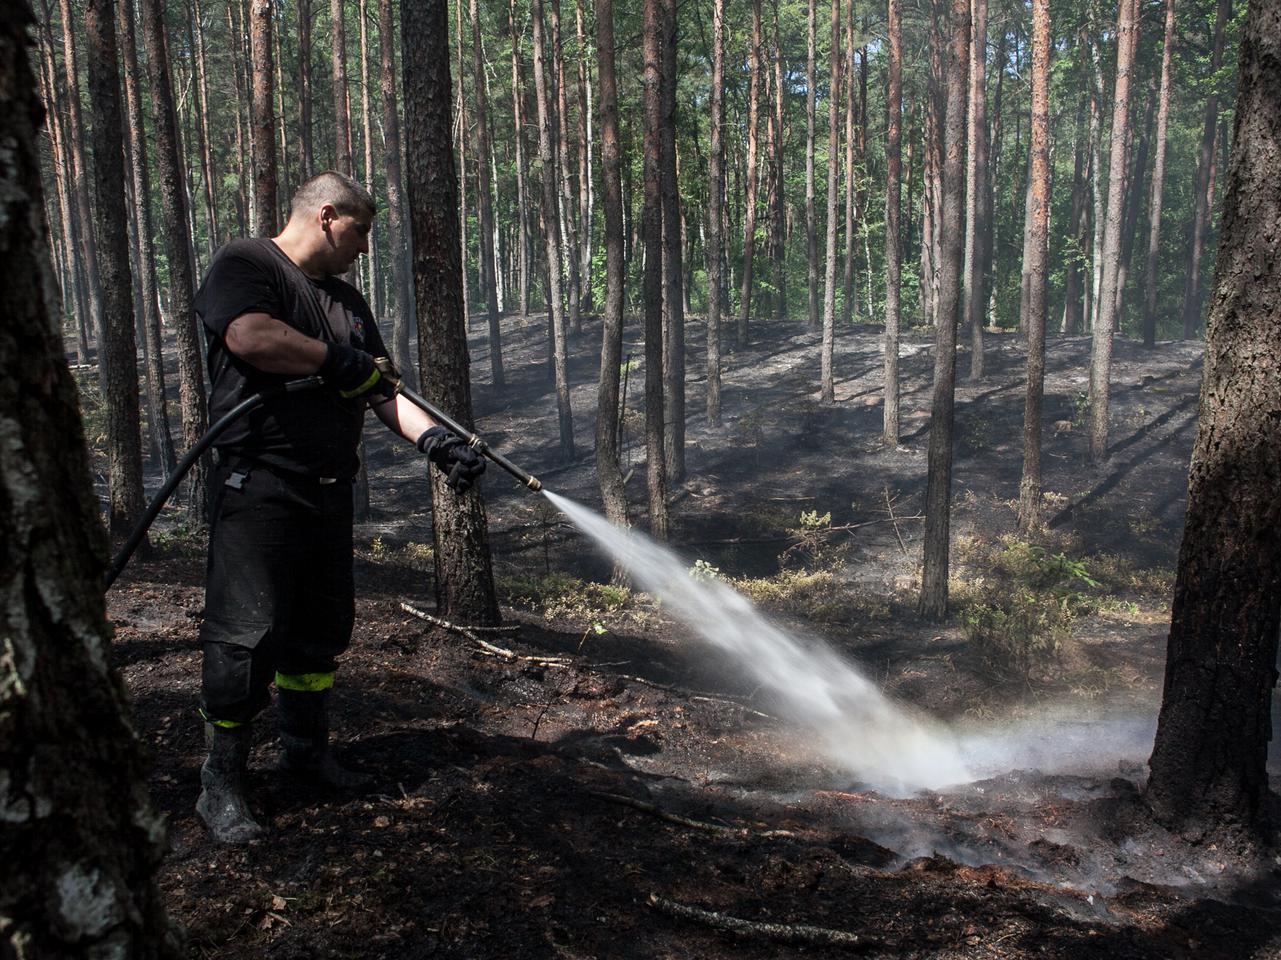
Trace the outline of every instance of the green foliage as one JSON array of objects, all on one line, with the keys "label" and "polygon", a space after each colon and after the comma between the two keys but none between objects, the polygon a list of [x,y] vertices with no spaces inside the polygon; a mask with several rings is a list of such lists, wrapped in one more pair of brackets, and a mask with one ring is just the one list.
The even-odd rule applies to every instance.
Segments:
[{"label": "green foliage", "polygon": [[620,614],[633,603],[633,592],[628,588],[620,585],[585,581],[561,572],[553,572],[541,577],[519,576],[499,579],[499,589],[508,605],[542,610],[547,619],[565,618],[581,621],[603,623]]},{"label": "green foliage", "polygon": [[697,582],[719,581],[725,579],[719,569],[701,558],[696,560],[694,564],[688,572],[691,579]]},{"label": "green foliage", "polygon": [[788,531],[796,541],[780,557],[780,564],[785,567],[794,560],[799,560],[804,569],[817,571],[834,569],[843,561],[846,550],[834,544],[830,510],[820,515],[816,509],[800,513],[799,525]]}]

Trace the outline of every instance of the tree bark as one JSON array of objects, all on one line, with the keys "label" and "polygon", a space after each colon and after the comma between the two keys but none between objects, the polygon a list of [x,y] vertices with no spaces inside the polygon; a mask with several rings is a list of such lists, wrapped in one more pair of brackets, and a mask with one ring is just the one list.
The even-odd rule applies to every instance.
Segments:
[{"label": "tree bark", "polygon": [[660,0],[663,29],[662,61],[661,180],[663,231],[664,333],[664,415],[666,471],[668,483],[680,482],[685,475],[685,331],[680,200],[676,148],[677,19],[675,0]]},{"label": "tree bark", "polygon": [[1171,57],[1174,26],[1175,0],[1166,0],[1161,75],[1158,97],[1157,128],[1149,207],[1149,230],[1144,287],[1143,339],[1145,347],[1155,347],[1156,331],[1157,284],[1159,267],[1158,262],[1168,121],[1170,101]]},{"label": "tree bark", "polygon": [[199,142],[207,236],[207,252],[211,258],[220,243],[220,230],[217,203],[217,188],[214,178],[214,169],[211,152],[209,118],[211,114],[209,103],[202,8],[199,0],[192,0],[193,51],[195,56],[196,80],[196,94],[198,98],[200,135]]},{"label": "tree bark", "polygon": [[344,0],[330,0],[331,42],[331,71],[334,114],[335,158],[334,167],[337,171],[350,176],[353,170],[349,97],[346,66]]},{"label": "tree bark", "polygon": [[[472,425],[469,359],[462,302],[457,183],[453,159],[449,32],[446,0],[402,4],[402,25],[407,183],[412,235],[413,273],[420,321],[419,360],[425,396],[449,412],[468,429]],[[493,580],[485,504],[480,486],[460,495],[448,487],[441,471],[431,471],[437,608],[443,616],[476,625],[495,625],[501,620]]]},{"label": "tree bark", "polygon": [[1049,89],[1050,21],[1049,0],[1033,0],[1032,19],[1032,53],[1031,162],[1030,176],[1032,193],[1030,263],[1027,270],[1029,277],[1029,309],[1026,326],[1027,346],[1027,370],[1023,438],[1024,454],[1018,509],[1019,528],[1026,534],[1040,526],[1042,487],[1041,454],[1041,420],[1044,388],[1049,210]]},{"label": "tree bark", "polygon": [[542,0],[532,0],[531,6],[534,78],[539,128],[540,177],[542,185],[542,212],[544,220],[548,279],[548,308],[551,320],[554,376],[557,399],[560,451],[563,460],[567,463],[573,460],[575,453],[567,363],[568,343],[561,287],[561,269],[562,259],[556,191],[556,161],[553,147],[550,110],[544,55]]},{"label": "tree bark", "polygon": [[528,212],[525,184],[525,166],[523,100],[523,86],[520,73],[520,35],[516,29],[515,16],[515,0],[509,0],[509,25],[511,37],[511,61],[515,164],[517,192],[518,246],[518,282],[519,308],[522,318],[528,314],[530,259]]},{"label": "tree bark", "polygon": [[[818,292],[818,263],[815,198],[815,149],[817,29],[816,0],[807,0],[806,124],[806,213],[807,267],[807,325],[812,331],[820,328]],[[714,81],[714,95],[719,96],[718,81]]]},{"label": "tree bark", "polygon": [[584,0],[575,0],[575,23],[578,54],[576,65],[578,102],[577,125],[577,148],[578,170],[577,187],[580,275],[580,312],[591,313],[594,309],[594,298],[592,278],[592,202],[593,198],[591,173],[592,142],[590,97],[588,85],[588,51],[583,16]]},{"label": "tree bark", "polygon": [[1267,757],[1281,609],[1281,499],[1276,496],[1281,477],[1281,377],[1281,249],[1281,160],[1275,145],[1281,138],[1281,1],[1251,0],[1242,34],[1238,95],[1206,349],[1199,422],[1190,471],[1188,509],[1175,584],[1164,691],[1145,798],[1159,821],[1191,838],[1233,832],[1264,843],[1269,837]]},{"label": "tree bark", "polygon": [[552,36],[552,50],[556,97],[555,111],[557,144],[555,150],[560,183],[557,210],[561,218],[561,229],[563,264],[568,267],[565,285],[568,304],[568,323],[577,335],[582,332],[577,214],[574,208],[576,170],[570,150],[567,86],[565,80],[563,41],[560,17],[560,0],[550,0]]},{"label": "tree bark", "polygon": [[85,8],[86,56],[93,117],[92,132],[98,244],[99,274],[103,282],[103,300],[106,376],[109,524],[112,534],[127,535],[142,515],[145,503],[143,497],[137,352],[127,234],[121,227],[128,222],[122,147],[125,137],[122,119],[114,7],[112,0],[89,0]]},{"label": "tree bark", "polygon": [[128,134],[131,158],[130,173],[134,198],[133,213],[137,246],[135,259],[138,267],[137,288],[140,292],[141,314],[138,319],[142,323],[146,365],[145,370],[150,432],[164,472],[170,474],[177,463],[170,427],[166,397],[155,266],[153,227],[150,212],[151,189],[141,99],[132,0],[122,0],[117,11],[120,47],[123,53],[124,79],[128,116]]},{"label": "tree bark", "polygon": [[973,19],[969,73],[969,92],[968,145],[966,169],[966,203],[964,254],[964,325],[971,331],[971,356],[970,379],[982,379],[984,372],[984,320],[985,266],[981,238],[986,228],[987,143],[988,137],[986,110],[986,70],[987,0],[972,0]]},{"label": "tree bark", "polygon": [[606,282],[595,438],[595,452],[597,471],[605,514],[615,524],[628,525],[625,488],[619,458],[619,382],[622,360],[622,340],[625,270],[623,242],[621,178],[621,156],[619,146],[619,118],[615,61],[613,0],[596,0],[596,21],[600,116]]},{"label": "tree bark", "polygon": [[[844,161],[845,198],[844,211],[844,262],[842,278],[841,319],[842,326],[849,326],[857,310],[857,288],[854,283],[854,268],[857,228],[857,198],[859,193],[855,177],[856,131],[858,123],[856,92],[854,81],[855,38],[854,23],[854,3],[847,4],[845,35],[845,62],[848,73],[845,95],[845,138]],[[866,52],[864,47],[862,64],[865,68]]]},{"label": "tree bark", "polygon": [[950,52],[947,70],[941,222],[940,226],[941,250],[935,323],[936,327],[934,380],[925,507],[924,561],[919,612],[925,619],[942,620],[947,610],[956,341],[962,259],[964,167],[966,119],[965,108],[970,39],[969,0],[951,0]]},{"label": "tree bark", "polygon": [[494,241],[494,217],[490,185],[490,160],[492,153],[488,116],[488,106],[485,88],[484,60],[477,0],[469,0],[473,37],[474,92],[477,126],[476,175],[480,242],[482,292],[488,308],[487,324],[492,386],[497,392],[506,389],[503,364]]},{"label": "tree bark", "polygon": [[840,0],[830,0],[830,20],[831,52],[829,78],[828,182],[827,187],[826,232],[824,302],[821,359],[821,401],[826,404],[834,403],[834,371],[835,307],[837,243],[837,208],[839,169],[840,95],[841,72],[840,15]]},{"label": "tree bark", "polygon": [[773,55],[774,81],[773,116],[771,122],[771,155],[770,162],[773,197],[771,227],[771,252],[774,266],[775,318],[781,320],[786,319],[787,309],[786,258],[786,185],[783,154],[784,125],[783,84],[783,53],[778,0],[774,0],[774,46]]},{"label": "tree bark", "polygon": [[[359,0],[358,8],[360,64],[361,120],[363,147],[363,184],[372,194],[374,187],[372,122],[369,89],[368,20],[367,0]],[[377,241],[377,230],[375,226],[368,236],[368,254],[365,260],[368,272],[365,291],[375,317],[383,317],[384,311],[378,280],[380,269],[379,245]]]},{"label": "tree bark", "polygon": [[651,536],[660,541],[668,539],[668,520],[663,389],[664,385],[662,319],[663,281],[663,213],[661,179],[663,17],[659,0],[643,0],[644,114],[644,142],[643,165],[644,193],[643,222],[644,252],[643,296],[644,304],[647,482]]},{"label": "tree bark", "polygon": [[379,0],[380,80],[380,91],[382,103],[386,199],[388,234],[388,257],[391,267],[394,309],[392,345],[393,358],[399,371],[412,384],[417,383],[416,365],[410,351],[410,340],[414,318],[406,249],[404,201],[402,191],[400,122],[397,101],[397,88],[395,66],[395,33],[391,0]]},{"label": "tree bark", "polygon": [[887,9],[888,83],[887,96],[885,252],[886,272],[886,288],[884,362],[883,439],[891,449],[898,446],[900,425],[899,406],[899,337],[901,306],[901,267],[900,192],[902,113],[902,14],[900,0],[888,0]]},{"label": "tree bark", "polygon": [[1109,389],[1112,343],[1116,322],[1116,293],[1118,278],[1125,168],[1124,146],[1128,124],[1129,90],[1137,43],[1138,25],[1138,0],[1120,0],[1117,29],[1117,65],[1111,138],[1107,212],[1102,251],[1103,269],[1099,293],[1099,314],[1094,327],[1090,375],[1090,457],[1092,462],[1100,463],[1107,460]]},{"label": "tree bark", "polygon": [[[207,407],[204,388],[201,343],[193,306],[194,284],[187,202],[177,138],[177,121],[172,90],[161,0],[141,0],[142,22],[151,92],[152,120],[161,203],[158,240],[169,256],[170,307],[177,340],[180,381],[180,400],[185,448],[190,450],[207,429]],[[208,517],[206,484],[209,457],[203,457],[192,467],[185,485],[189,519],[203,525]]]},{"label": "tree bark", "polygon": [[278,178],[273,90],[272,0],[251,0],[251,24],[250,33],[252,88],[251,105],[254,149],[252,169],[254,220],[260,235],[271,237],[279,233],[277,190]]},{"label": "tree bark", "polygon": [[[720,350],[722,309],[724,302],[723,248],[725,235],[723,229],[725,183],[725,151],[723,141],[724,111],[724,58],[725,0],[713,0],[713,55],[709,157],[708,241],[707,249],[708,297],[707,344],[707,419],[709,426],[716,427],[721,424],[721,373]],[[812,212],[812,137],[809,152],[811,216]],[[813,259],[811,250],[811,306],[814,301]],[[811,248],[813,244],[812,215],[809,230]]]},{"label": "tree bark", "polygon": [[[1192,339],[1200,325],[1202,304],[1201,276],[1205,242],[1211,217],[1213,188],[1212,183],[1219,109],[1219,96],[1216,88],[1211,93],[1207,101],[1196,177],[1191,259],[1184,290],[1183,307],[1183,340]],[[1218,0],[1209,75],[1216,76],[1221,67],[1225,42],[1225,26],[1231,15],[1232,0]]]},{"label": "tree bark", "polygon": [[[312,74],[312,0],[297,0],[299,86],[298,91],[299,121],[299,171],[300,181],[305,181],[316,173],[314,154]],[[389,29],[387,19],[380,17],[380,29]]]},{"label": "tree bark", "polygon": [[756,221],[757,185],[757,159],[759,132],[759,110],[761,75],[761,0],[752,0],[752,19],[749,55],[750,65],[748,137],[745,179],[746,183],[745,192],[744,233],[739,311],[735,339],[740,346],[746,346],[750,340],[749,320],[751,313],[753,269]]},{"label": "tree bark", "polygon": [[[240,46],[238,34],[233,17],[233,8],[239,5],[229,2],[225,9],[228,31],[232,39],[233,54],[230,59],[232,63],[232,79],[235,92],[235,127],[234,148],[236,172],[236,189],[234,195],[238,232],[242,235],[252,228],[248,218],[249,206],[245,190],[246,172],[244,133],[240,105],[245,99],[241,78],[239,50]],[[144,5],[146,0],[140,0]]]}]

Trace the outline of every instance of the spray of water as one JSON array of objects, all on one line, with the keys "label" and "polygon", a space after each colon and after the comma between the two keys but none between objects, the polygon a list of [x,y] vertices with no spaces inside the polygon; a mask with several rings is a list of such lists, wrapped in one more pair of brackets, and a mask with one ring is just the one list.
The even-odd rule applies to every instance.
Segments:
[{"label": "spray of water", "polygon": [[956,731],[896,704],[836,652],[815,638],[798,638],[763,616],[747,599],[719,580],[694,580],[680,556],[637,531],[620,529],[598,513],[544,489],[546,497],[609,556],[628,570],[640,588],[661,600],[665,610],[722,653],[769,694],[776,709],[811,736],[829,761],[867,786],[898,795],[961,784],[1013,769],[1066,770],[1073,767],[1099,769],[1146,755],[1154,725],[1149,717],[1110,718],[1108,725],[1077,715],[1048,711],[1013,728],[1007,725]]}]

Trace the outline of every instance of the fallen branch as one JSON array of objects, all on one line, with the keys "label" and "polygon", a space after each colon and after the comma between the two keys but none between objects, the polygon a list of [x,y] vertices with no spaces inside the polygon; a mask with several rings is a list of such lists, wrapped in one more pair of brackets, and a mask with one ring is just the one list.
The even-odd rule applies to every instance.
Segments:
[{"label": "fallen branch", "polygon": [[908,552],[904,541],[899,530],[898,524],[893,511],[891,498],[888,493],[888,486],[884,486],[883,490],[888,513],[888,517],[893,526],[894,532],[904,555],[907,556]]},{"label": "fallen branch", "polygon": [[669,915],[698,922],[711,927],[740,937],[769,939],[787,943],[829,945],[863,948],[881,945],[877,939],[829,928],[806,925],[772,923],[746,920],[676,902],[651,894],[648,901],[651,906]]},{"label": "fallen branch", "polygon": [[441,628],[466,635],[471,635],[480,633],[501,634],[516,634],[520,629],[520,625],[486,626],[476,626],[455,624],[442,618],[427,613],[414,607],[403,600],[400,604],[400,609]]},{"label": "fallen branch", "polygon": [[534,656],[520,655],[509,649],[492,644],[476,635],[477,631],[502,632],[514,632],[519,627],[474,627],[455,624],[419,610],[407,603],[401,602],[400,609],[443,629],[457,633],[473,642],[477,647],[477,652],[496,657],[508,662],[528,662],[545,666],[563,666],[572,662],[572,658],[553,656]]},{"label": "fallen branch", "polygon": [[737,838],[759,837],[766,838],[794,838],[795,833],[785,830],[773,830],[759,831],[743,828],[723,826],[680,816],[648,802],[624,795],[593,791],[591,795],[607,801],[631,807],[677,825],[722,836],[731,836]]},{"label": "fallen branch", "polygon": [[692,691],[671,685],[661,683],[638,676],[617,674],[620,679],[634,682],[677,695],[695,701],[703,701],[721,703],[738,707],[744,711],[761,718],[777,722],[778,718],[748,706],[734,699],[696,691]]}]

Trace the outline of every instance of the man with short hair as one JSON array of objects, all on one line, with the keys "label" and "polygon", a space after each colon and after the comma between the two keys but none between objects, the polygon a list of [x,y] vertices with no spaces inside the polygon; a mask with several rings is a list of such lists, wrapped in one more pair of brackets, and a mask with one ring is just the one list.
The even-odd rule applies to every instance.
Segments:
[{"label": "man with short hair", "polygon": [[205,613],[200,633],[203,654],[201,707],[209,748],[196,810],[219,842],[244,843],[264,835],[247,804],[244,785],[253,717],[270,701],[270,684],[276,685],[284,769],[333,788],[360,788],[368,778],[337,763],[329,746],[328,698],[338,659],[350,642],[354,618],[352,555],[352,482],[359,470],[358,449],[366,410],[372,408],[385,425],[417,446],[465,492],[484,470],[484,460],[402,396],[374,362],[386,352],[370,308],[358,290],[340,278],[367,248],[376,205],[366,189],[346,175],[325,171],[302,184],[293,197],[289,220],[278,237],[234,240],[219,250],[196,297],[196,310],[208,332],[211,421],[221,417],[246,398],[290,380],[321,374],[323,388],[284,394],[239,419],[219,439],[213,477]]}]

